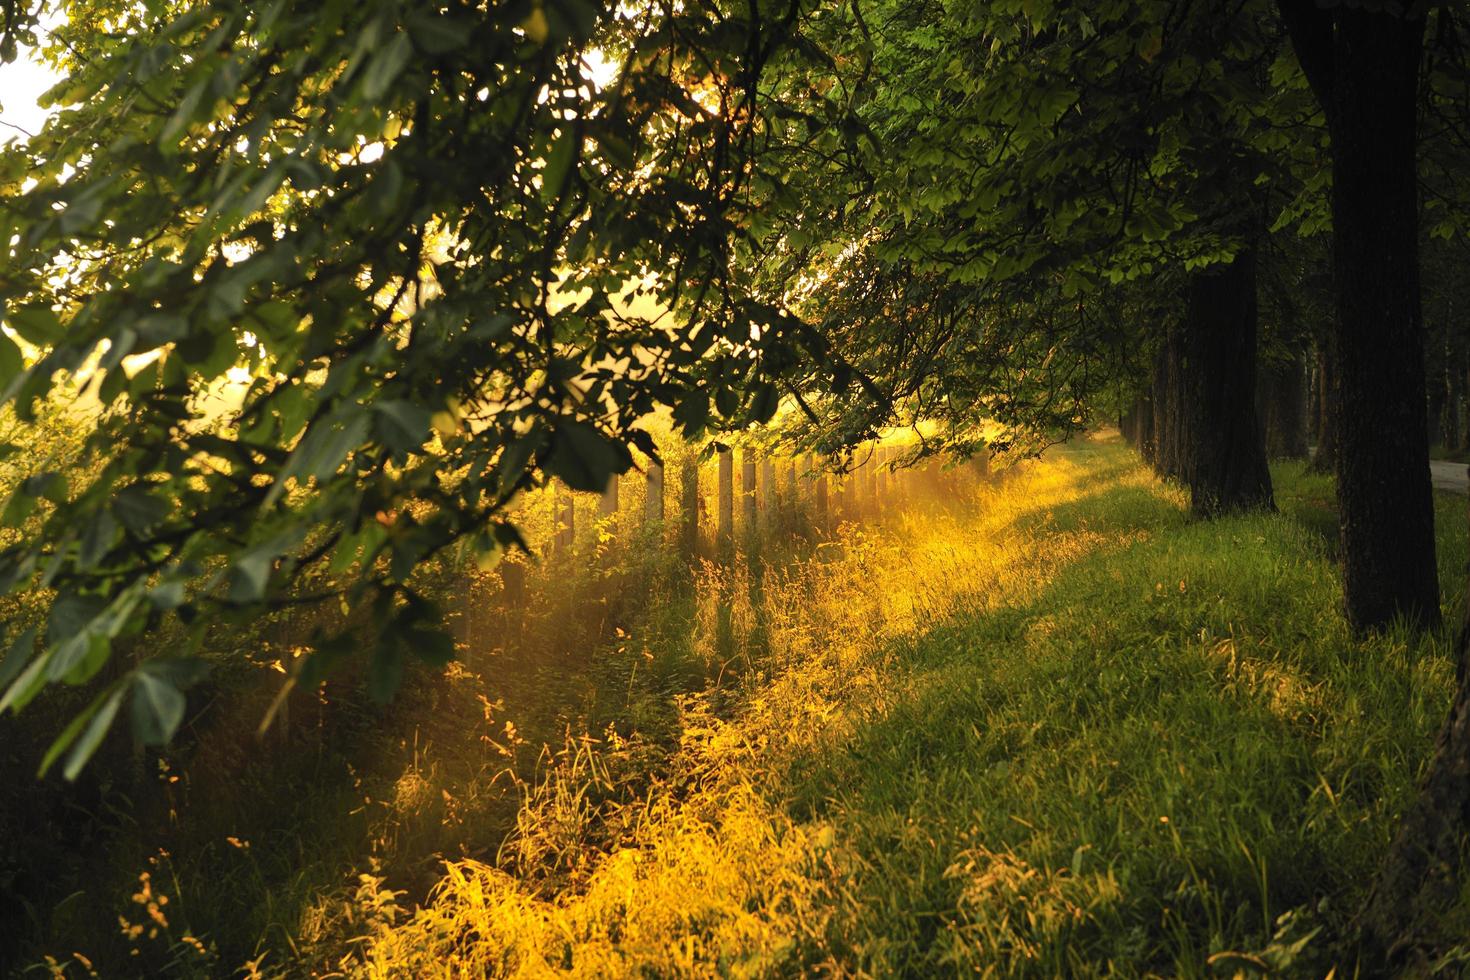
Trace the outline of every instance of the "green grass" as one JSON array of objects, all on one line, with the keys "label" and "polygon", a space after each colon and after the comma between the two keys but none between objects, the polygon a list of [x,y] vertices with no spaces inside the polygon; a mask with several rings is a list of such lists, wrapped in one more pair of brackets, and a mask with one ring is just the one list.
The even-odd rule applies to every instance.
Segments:
[{"label": "green grass", "polygon": [[[369,974],[540,971],[672,975],[822,971],[868,975],[1202,975],[1260,962],[1291,975],[1325,974],[1428,753],[1453,683],[1443,638],[1391,634],[1358,642],[1343,627],[1330,527],[1330,484],[1291,465],[1275,470],[1281,513],[1190,523],[1181,493],[1154,481],[1122,447],[1092,443],[1060,452],[947,513],[919,512],[848,540],[841,557],[765,589],[767,659],[726,712],[686,711],[682,748],[625,825],[635,828],[610,841],[563,840],[558,847],[583,848],[584,873],[574,879],[462,863],[428,907],[380,930],[366,957]],[[1447,594],[1458,597],[1465,552],[1464,501],[1440,500],[1441,555]],[[638,856],[679,854],[678,869],[638,863]],[[535,838],[544,812],[531,808],[520,833]]]},{"label": "green grass", "polygon": [[[418,677],[388,713],[334,690],[315,736],[307,704],[283,747],[266,753],[242,738],[262,706],[246,697],[175,758],[180,806],[170,825],[153,806],[95,855],[92,878],[66,887],[81,898],[53,913],[49,953],[89,950],[104,975],[129,972],[128,944],[155,975],[222,975],[256,959],[255,975],[479,976],[524,975],[1212,975],[1263,962],[1285,976],[1325,974],[1426,758],[1453,685],[1444,637],[1352,639],[1341,618],[1332,481],[1291,463],[1273,469],[1280,513],[1192,523],[1182,491],[1160,483],[1119,443],[1093,440],[1065,447],[986,486],[957,481],[872,525],[845,525],[830,542],[769,544],[764,563],[621,562],[615,551],[585,567],[549,567],[533,575],[525,643],[508,645],[495,614],[466,622],[467,660],[444,678]],[[1441,577],[1448,620],[1458,618],[1467,552],[1465,499],[1437,497]],[[174,924],[160,940],[88,937],[88,925],[147,912],[130,894],[147,868]],[[1443,922],[1451,962],[1470,918],[1465,902]],[[196,956],[185,929],[213,952]]]}]

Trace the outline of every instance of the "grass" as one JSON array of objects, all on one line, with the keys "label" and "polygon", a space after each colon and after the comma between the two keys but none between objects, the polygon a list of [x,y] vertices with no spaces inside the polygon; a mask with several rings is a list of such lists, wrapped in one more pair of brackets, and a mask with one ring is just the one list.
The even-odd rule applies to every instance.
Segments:
[{"label": "grass", "polygon": [[[1453,681],[1443,642],[1394,633],[1364,642],[1349,638],[1337,610],[1339,582],[1316,511],[1331,486],[1291,465],[1275,471],[1283,513],[1190,524],[1181,494],[1156,482],[1120,446],[1092,443],[1058,453],[947,512],[917,510],[845,539],[828,560],[797,566],[727,600],[766,629],[737,696],[694,693],[683,699],[678,747],[654,782],[595,817],[617,827],[566,835],[564,797],[589,766],[555,769],[525,802],[516,845],[538,855],[525,865],[453,861],[429,904],[381,920],[353,969],[368,975],[770,975],[808,971],[849,975],[1203,975],[1261,963],[1289,974],[1324,973],[1426,758]],[[1466,527],[1460,503],[1441,500],[1440,529],[1445,582],[1458,587]]]},{"label": "grass", "polygon": [[[68,976],[86,973],[74,949],[112,975],[143,963],[152,975],[569,976],[972,975],[1209,975],[1267,967],[1283,975],[1325,974],[1430,748],[1454,680],[1443,637],[1351,639],[1341,621],[1331,481],[1288,463],[1273,470],[1281,512],[1193,524],[1180,491],[1158,482],[1117,442],[1075,443],[986,485],[963,484],[821,542],[767,541],[763,560],[696,564],[643,559],[622,567],[616,552],[532,575],[523,643],[504,642],[507,626],[473,588],[460,608],[466,660],[444,677],[419,676],[387,714],[331,689],[324,703],[297,706],[294,733],[273,753],[252,752],[237,736],[261,708],[247,697],[158,779],[185,782],[171,832],[137,818],[120,852],[97,853],[96,882],[52,916],[49,950]],[[1457,617],[1467,550],[1463,498],[1437,498],[1447,615]],[[1445,919],[1447,963],[1457,963],[1470,913],[1465,902]],[[136,934],[86,940],[119,906]]]}]

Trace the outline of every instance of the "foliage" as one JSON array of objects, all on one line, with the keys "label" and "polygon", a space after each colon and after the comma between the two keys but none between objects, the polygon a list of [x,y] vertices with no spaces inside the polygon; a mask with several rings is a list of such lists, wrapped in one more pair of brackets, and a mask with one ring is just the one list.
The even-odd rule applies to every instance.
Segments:
[{"label": "foliage", "polygon": [[[685,433],[771,416],[774,387],[802,344],[811,358],[825,356],[820,340],[779,309],[752,301],[730,282],[729,242],[745,219],[740,197],[762,127],[762,67],[797,28],[799,4],[675,5],[619,10],[580,1],[415,7],[390,2],[146,4],[78,0],[50,42],[50,56],[71,74],[47,96],[60,110],[37,137],[0,152],[0,240],[8,244],[0,291],[8,331],[0,336],[0,397],[28,422],[72,379],[102,410],[83,447],[84,470],[32,465],[4,508],[9,525],[37,512],[37,530],[0,551],[0,592],[45,587],[55,596],[44,629],[16,637],[9,663],[24,668],[0,697],[0,710],[20,710],[48,684],[96,679],[117,643],[171,621],[185,626],[192,651],[207,624],[244,621],[267,603],[348,600],[367,613],[361,632],[325,630],[300,669],[309,684],[354,648],[369,649],[375,691],[386,697],[409,657],[441,662],[450,655],[413,570],[456,540],[489,555],[523,543],[505,508],[516,494],[556,477],[575,490],[594,490],[631,465],[630,447],[657,454],[644,420],[665,406]],[[108,683],[47,754],[74,775],[127,701],[137,737],[156,745],[173,732],[194,667],[174,661],[143,664]],[[7,4],[6,34],[26,32],[25,8]]]},{"label": "foliage", "polygon": [[1179,314],[1184,276],[1224,259],[1307,207],[1321,214],[1322,134],[1314,102],[1282,38],[1272,4],[1190,5],[1129,1],[1103,4],[863,4],[831,26],[835,79],[811,84],[840,86],[863,128],[840,153],[807,129],[787,135],[788,171],[804,177],[768,189],[776,230],[756,264],[875,384],[840,393],[819,425],[830,445],[889,420],[940,422],[934,448],[972,452],[985,425],[999,423],[998,444],[1037,445],[1039,436],[1079,429],[1107,402],[1099,397],[1122,377],[1135,386],[1137,349],[1152,347],[1164,324]]}]

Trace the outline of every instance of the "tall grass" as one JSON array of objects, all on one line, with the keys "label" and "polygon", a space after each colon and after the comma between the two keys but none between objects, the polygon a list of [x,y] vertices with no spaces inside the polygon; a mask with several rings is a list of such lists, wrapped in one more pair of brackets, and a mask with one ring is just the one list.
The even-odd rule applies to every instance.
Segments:
[{"label": "tall grass", "polygon": [[[1071,448],[946,510],[912,509],[749,586],[718,589],[700,601],[728,603],[730,620],[760,625],[736,634],[729,650],[748,665],[735,679],[681,698],[676,746],[651,779],[597,811],[568,804],[612,745],[588,745],[550,767],[524,800],[509,859],[451,861],[426,906],[398,908],[375,928],[350,970],[371,976],[602,975],[1202,975],[1239,969],[1324,974],[1427,755],[1453,680],[1443,640],[1393,633],[1364,642],[1350,638],[1337,611],[1340,582],[1316,510],[1330,487],[1290,465],[1276,471],[1285,513],[1190,524],[1181,494],[1156,482],[1121,447],[1094,443]],[[1459,503],[1444,501],[1439,521],[1447,590],[1457,595],[1466,527]]]},{"label": "tall grass", "polygon": [[[1352,640],[1340,619],[1331,482],[1288,464],[1274,470],[1282,513],[1191,524],[1185,500],[1115,442],[1080,442],[984,485],[962,480],[823,539],[791,534],[811,522],[798,512],[721,562],[709,540],[692,565],[637,528],[628,499],[620,531],[579,516],[582,550],[530,566],[521,615],[510,615],[499,572],[441,571],[464,656],[446,675],[411,675],[399,702],[385,711],[366,702],[346,677],[317,695],[295,694],[287,724],[262,747],[245,736],[268,703],[296,637],[288,623],[258,636],[258,694],[244,675],[216,680],[223,702],[146,781],[148,806],[119,806],[119,825],[99,838],[92,879],[69,870],[67,898],[31,929],[29,947],[67,975],[109,975],[622,976],[1205,974],[1269,968],[1285,975],[1324,973],[1427,755],[1453,680],[1443,638]],[[1463,501],[1441,498],[1438,525],[1447,604],[1456,615],[1467,547]],[[1444,923],[1447,936],[1470,919],[1463,907]]]}]

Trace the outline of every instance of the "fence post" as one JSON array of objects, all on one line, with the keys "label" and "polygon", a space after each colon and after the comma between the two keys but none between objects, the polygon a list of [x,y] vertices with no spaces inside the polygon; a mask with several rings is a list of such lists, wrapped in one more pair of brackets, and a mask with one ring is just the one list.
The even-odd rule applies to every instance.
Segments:
[{"label": "fence post", "polygon": [[745,532],[749,535],[754,535],[757,521],[757,464],[753,452],[746,448],[742,453],[742,516]]},{"label": "fence post", "polygon": [[988,481],[990,473],[988,445],[982,443],[979,449],[972,458],[975,473],[981,483]]},{"label": "fence post", "polygon": [[[824,534],[830,532],[833,523],[830,518],[828,492],[828,479],[827,472],[823,469],[815,474],[815,505],[818,527]],[[806,457],[810,463],[811,457]]]},{"label": "fence post", "polygon": [[646,476],[645,517],[646,522],[651,523],[661,522],[664,518],[664,488],[663,467],[661,463],[654,461],[649,463]]},{"label": "fence post", "polygon": [[776,492],[777,488],[775,464],[771,456],[767,456],[762,459],[760,477],[762,493],[762,503],[765,513],[765,519],[768,524],[772,524],[776,521],[778,505]]},{"label": "fence post", "polygon": [[503,603],[508,631],[513,638],[519,638],[523,630],[526,598],[526,566],[519,555],[506,555],[500,562],[499,568],[502,584]]},{"label": "fence post", "polygon": [[554,487],[554,502],[556,518],[553,540],[553,553],[558,555],[571,551],[575,538],[575,503],[572,491],[563,484],[557,483]]},{"label": "fence post", "polygon": [[618,474],[612,474],[599,500],[599,516],[604,518],[617,515],[619,508],[619,478]]},{"label": "fence post", "polygon": [[718,450],[718,514],[717,533],[721,543],[733,540],[733,455],[729,448]]},{"label": "fence post", "polygon": [[692,558],[697,550],[698,536],[699,486],[699,469],[697,457],[684,459],[680,472],[680,518],[679,539],[681,550],[686,558]]},{"label": "fence post", "polygon": [[875,442],[870,448],[865,465],[865,470],[867,481],[867,493],[870,514],[876,515],[881,509],[881,501],[879,497],[879,474],[880,468],[877,463],[878,447]]},{"label": "fence post", "polygon": [[886,509],[890,503],[889,498],[891,480],[887,464],[889,454],[887,447],[880,444],[875,446],[874,457],[876,472],[875,478],[876,482],[875,499],[879,511]]}]

